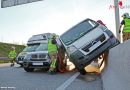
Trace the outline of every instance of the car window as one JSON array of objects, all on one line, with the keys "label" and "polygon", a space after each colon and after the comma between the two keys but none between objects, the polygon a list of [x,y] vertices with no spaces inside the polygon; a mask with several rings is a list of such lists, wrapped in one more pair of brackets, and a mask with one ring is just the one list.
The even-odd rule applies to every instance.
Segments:
[{"label": "car window", "polygon": [[44,43],[40,44],[40,46],[35,50],[38,51],[47,51],[48,49],[48,44],[47,43]]},{"label": "car window", "polygon": [[61,34],[61,38],[64,44],[69,45],[74,42],[74,41],[78,39],[90,31],[98,25],[98,23],[96,23],[96,22],[89,19],[88,19],[84,21],[75,26],[62,35]]},{"label": "car window", "polygon": [[24,52],[31,52],[36,50],[36,48],[41,44],[30,44],[32,45],[28,45],[23,51]]}]

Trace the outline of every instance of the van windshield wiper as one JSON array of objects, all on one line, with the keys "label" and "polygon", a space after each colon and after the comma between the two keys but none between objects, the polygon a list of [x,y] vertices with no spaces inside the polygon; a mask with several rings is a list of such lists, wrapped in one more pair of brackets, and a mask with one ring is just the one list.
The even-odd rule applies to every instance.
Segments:
[{"label": "van windshield wiper", "polygon": [[86,32],[84,32],[80,33],[77,37],[75,37],[73,41],[75,41],[84,35],[85,35]]},{"label": "van windshield wiper", "polygon": [[83,33],[80,33],[79,37],[83,36],[83,35],[87,33],[85,32],[81,32]]},{"label": "van windshield wiper", "polygon": [[71,43],[75,40],[69,40],[64,43],[67,45],[71,44]]}]

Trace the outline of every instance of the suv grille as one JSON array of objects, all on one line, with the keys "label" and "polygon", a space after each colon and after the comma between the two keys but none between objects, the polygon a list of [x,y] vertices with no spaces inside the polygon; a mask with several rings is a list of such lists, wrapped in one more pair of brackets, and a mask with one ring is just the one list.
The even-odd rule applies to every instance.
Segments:
[{"label": "suv grille", "polygon": [[90,44],[86,45],[82,50],[86,51],[84,52],[89,52],[89,48],[95,44],[99,41],[103,42],[106,38],[104,34],[100,35],[97,39],[93,40]]},{"label": "suv grille", "polygon": [[39,54],[39,58],[46,58],[46,55],[44,54]]},{"label": "suv grille", "polygon": [[30,57],[34,58],[38,58],[38,55],[35,55],[35,54]]},{"label": "suv grille", "polygon": [[36,54],[32,55],[30,60],[33,61],[46,61],[46,54]]}]

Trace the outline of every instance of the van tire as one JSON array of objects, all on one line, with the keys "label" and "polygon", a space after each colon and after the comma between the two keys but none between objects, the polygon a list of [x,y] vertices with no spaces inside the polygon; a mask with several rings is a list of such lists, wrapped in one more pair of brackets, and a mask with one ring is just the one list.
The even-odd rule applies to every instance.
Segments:
[{"label": "van tire", "polygon": [[33,72],[34,70],[34,68],[23,67],[25,68],[23,69],[27,72]]},{"label": "van tire", "polygon": [[81,75],[85,75],[87,73],[85,69],[78,69],[78,71],[79,71]]}]

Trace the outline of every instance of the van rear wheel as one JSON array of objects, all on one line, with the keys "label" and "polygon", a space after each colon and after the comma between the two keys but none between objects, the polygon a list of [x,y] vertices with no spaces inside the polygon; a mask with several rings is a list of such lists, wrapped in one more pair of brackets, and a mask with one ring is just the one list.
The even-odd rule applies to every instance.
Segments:
[{"label": "van rear wheel", "polygon": [[34,70],[34,68],[23,67],[25,68],[23,69],[27,72],[33,72]]}]

